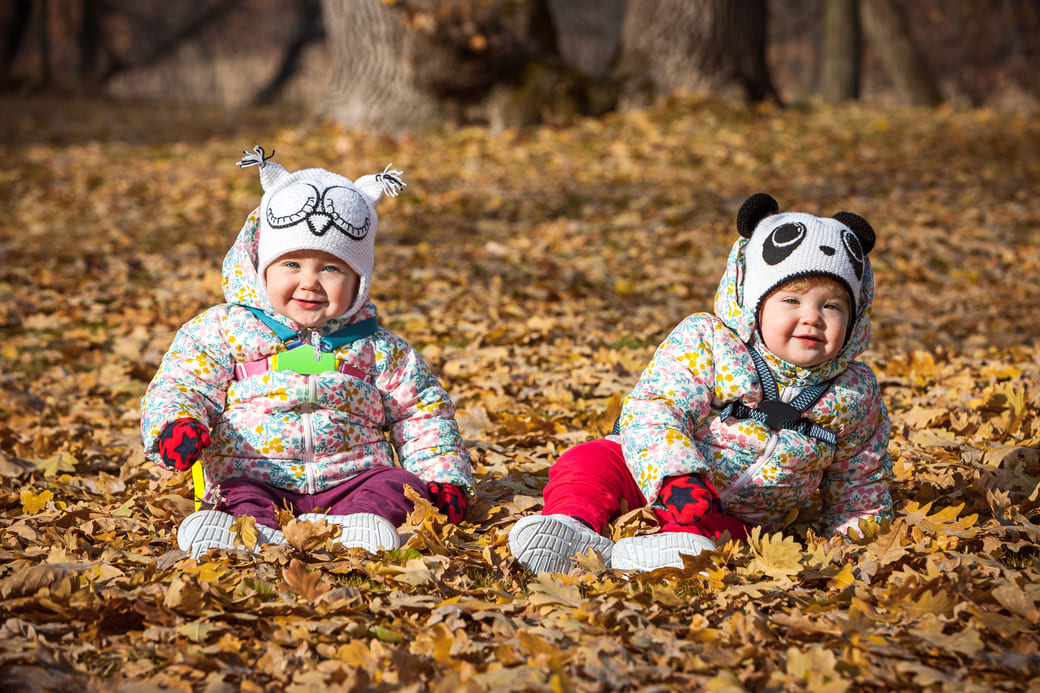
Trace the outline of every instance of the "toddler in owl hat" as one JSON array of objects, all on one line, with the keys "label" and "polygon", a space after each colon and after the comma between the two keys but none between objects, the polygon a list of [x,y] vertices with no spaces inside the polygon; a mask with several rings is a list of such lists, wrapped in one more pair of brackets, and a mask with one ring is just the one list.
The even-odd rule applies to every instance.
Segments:
[{"label": "toddler in owl hat", "polygon": [[377,311],[369,298],[378,222],[375,206],[383,195],[395,196],[404,185],[399,171],[389,169],[353,180],[318,167],[289,172],[257,147],[238,162],[241,167],[257,166],[264,192],[259,206],[248,218],[222,265],[224,301],[180,327],[142,401],[142,433],[146,457],[165,467],[182,471],[201,464],[204,509],[187,516],[178,530],[178,545],[196,557],[212,548],[230,549],[243,544],[234,519],[245,514],[256,518],[260,544],[285,542],[276,511],[287,507],[300,520],[338,524],[341,544],[374,551],[399,547],[398,528],[412,508],[405,485],[435,504],[453,524],[461,521],[473,483],[469,456],[463,445],[448,395],[414,347],[377,323]]},{"label": "toddler in owl hat", "polygon": [[[858,532],[860,521],[890,518],[892,466],[887,450],[891,424],[872,370],[855,358],[869,346],[873,277],[868,256],[876,237],[863,217],[843,211],[827,219],[804,213],[781,213],[775,199],[760,192],[744,202],[737,216],[737,238],[716,294],[714,312],[689,315],[663,341],[625,401],[613,435],[572,447],[550,468],[542,513],[520,519],[510,532],[509,547],[519,562],[532,571],[563,572],[573,567],[575,554],[597,550],[610,568],[643,571],[684,565],[682,557],[713,549],[722,538],[745,539],[750,526],[776,531],[791,511],[812,505],[818,493],[818,529],[824,533]],[[657,533],[612,540],[601,534],[622,511],[648,505],[660,524]]]}]

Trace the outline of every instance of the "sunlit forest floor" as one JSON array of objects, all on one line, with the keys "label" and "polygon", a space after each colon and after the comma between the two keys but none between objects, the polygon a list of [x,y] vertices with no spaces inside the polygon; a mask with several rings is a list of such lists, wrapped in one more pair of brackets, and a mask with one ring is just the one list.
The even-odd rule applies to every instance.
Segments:
[{"label": "sunlit forest floor", "polygon": [[[755,111],[706,99],[674,98],[653,109],[551,128],[495,133],[471,127],[417,135],[365,135],[275,112],[233,114],[168,106],[1,100],[0,194],[0,687],[6,690],[275,690],[750,690],[1040,690],[1040,525],[1040,347],[1040,118],[987,111],[801,107]],[[382,201],[373,290],[383,324],[420,348],[454,398],[480,486],[465,523],[455,528],[425,507],[412,514],[406,548],[378,557],[323,544],[311,551],[269,546],[259,556],[232,550],[196,562],[175,549],[174,530],[190,508],[190,479],[144,463],[139,434],[139,400],[177,326],[220,299],[219,262],[261,193],[255,170],[235,167],[242,151],[260,143],[289,169],[322,166],[355,178],[394,163],[409,184],[399,198]],[[742,200],[758,190],[772,194],[785,209],[828,215],[845,209],[866,217],[879,235],[872,257],[878,288],[868,362],[876,369],[893,422],[896,520],[854,543],[815,537],[804,513],[779,532],[696,557],[683,569],[624,575],[591,560],[569,576],[530,576],[512,561],[504,541],[516,518],[539,509],[548,467],[566,447],[605,433],[657,343],[688,313],[710,310]],[[633,532],[637,517],[614,529]]]}]

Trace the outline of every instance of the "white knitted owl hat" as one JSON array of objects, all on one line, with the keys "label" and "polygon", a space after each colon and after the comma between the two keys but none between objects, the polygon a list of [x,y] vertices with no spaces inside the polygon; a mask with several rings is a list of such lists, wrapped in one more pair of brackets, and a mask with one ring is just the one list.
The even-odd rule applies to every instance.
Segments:
[{"label": "white knitted owl hat", "polygon": [[286,253],[301,250],[317,250],[324,251],[344,261],[358,274],[360,280],[356,299],[345,315],[351,315],[367,302],[374,261],[374,246],[378,221],[374,205],[383,195],[396,196],[404,185],[400,172],[387,166],[382,173],[365,175],[354,181],[324,169],[314,168],[290,172],[280,165],[271,161],[261,146],[255,146],[252,154],[248,152],[238,163],[239,167],[257,166],[264,191],[259,210],[259,232],[257,266],[258,280],[264,287],[264,274],[269,265]]},{"label": "white knitted owl hat", "polygon": [[757,193],[746,200],[738,212],[737,227],[741,236],[748,239],[745,249],[745,268],[741,301],[758,316],[763,300],[781,285],[796,278],[814,276],[833,278],[846,288],[852,309],[849,324],[849,334],[862,305],[861,291],[865,273],[869,265],[867,254],[875,244],[875,232],[861,216],[848,212],[839,212],[831,218],[823,218],[804,213],[779,213],[779,206],[775,199],[765,193]]}]

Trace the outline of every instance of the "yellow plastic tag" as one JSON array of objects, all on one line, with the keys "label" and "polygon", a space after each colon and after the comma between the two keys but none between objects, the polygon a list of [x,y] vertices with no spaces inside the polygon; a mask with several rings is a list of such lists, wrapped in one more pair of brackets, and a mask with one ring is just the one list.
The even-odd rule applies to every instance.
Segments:
[{"label": "yellow plastic tag", "polygon": [[203,469],[201,462],[196,461],[191,468],[194,489],[195,511],[200,511],[202,501],[205,494],[205,479]]}]

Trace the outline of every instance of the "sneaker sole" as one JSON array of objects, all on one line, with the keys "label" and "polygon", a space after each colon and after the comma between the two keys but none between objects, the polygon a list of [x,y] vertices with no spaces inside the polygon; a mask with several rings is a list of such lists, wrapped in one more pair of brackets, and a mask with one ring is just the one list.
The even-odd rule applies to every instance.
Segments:
[{"label": "sneaker sole", "polygon": [[600,552],[606,564],[610,565],[613,542],[608,538],[579,531],[565,523],[549,516],[533,515],[522,518],[516,523],[509,536],[509,548],[516,560],[531,572],[564,573],[575,567],[571,557],[592,548]]},{"label": "sneaker sole", "polygon": [[[177,533],[177,541],[179,549],[190,552],[196,559],[210,549],[228,549],[243,548],[235,545],[235,532],[231,529],[236,519],[228,513],[214,510],[207,510],[190,514],[181,524]],[[275,544],[286,543],[284,532],[261,525],[257,525],[259,535],[257,548],[263,544]]]},{"label": "sneaker sole", "polygon": [[231,549],[235,548],[234,542],[235,534],[229,529],[233,525],[234,519],[230,514],[213,510],[194,512],[182,521],[177,533],[177,543],[180,550],[188,551],[196,558],[212,548]]},{"label": "sneaker sole", "polygon": [[704,551],[710,551],[716,548],[713,542],[706,538],[698,535],[679,533],[667,533],[645,536],[624,538],[615,543],[610,565],[612,569],[646,572],[666,567],[684,568],[682,555],[695,556]]},{"label": "sneaker sole", "polygon": [[313,522],[321,520],[341,527],[341,535],[335,540],[349,548],[362,548],[374,554],[381,550],[394,550],[400,547],[400,538],[395,527],[383,517],[372,513],[362,513],[347,515],[325,515],[313,513],[299,515],[296,520]]}]

